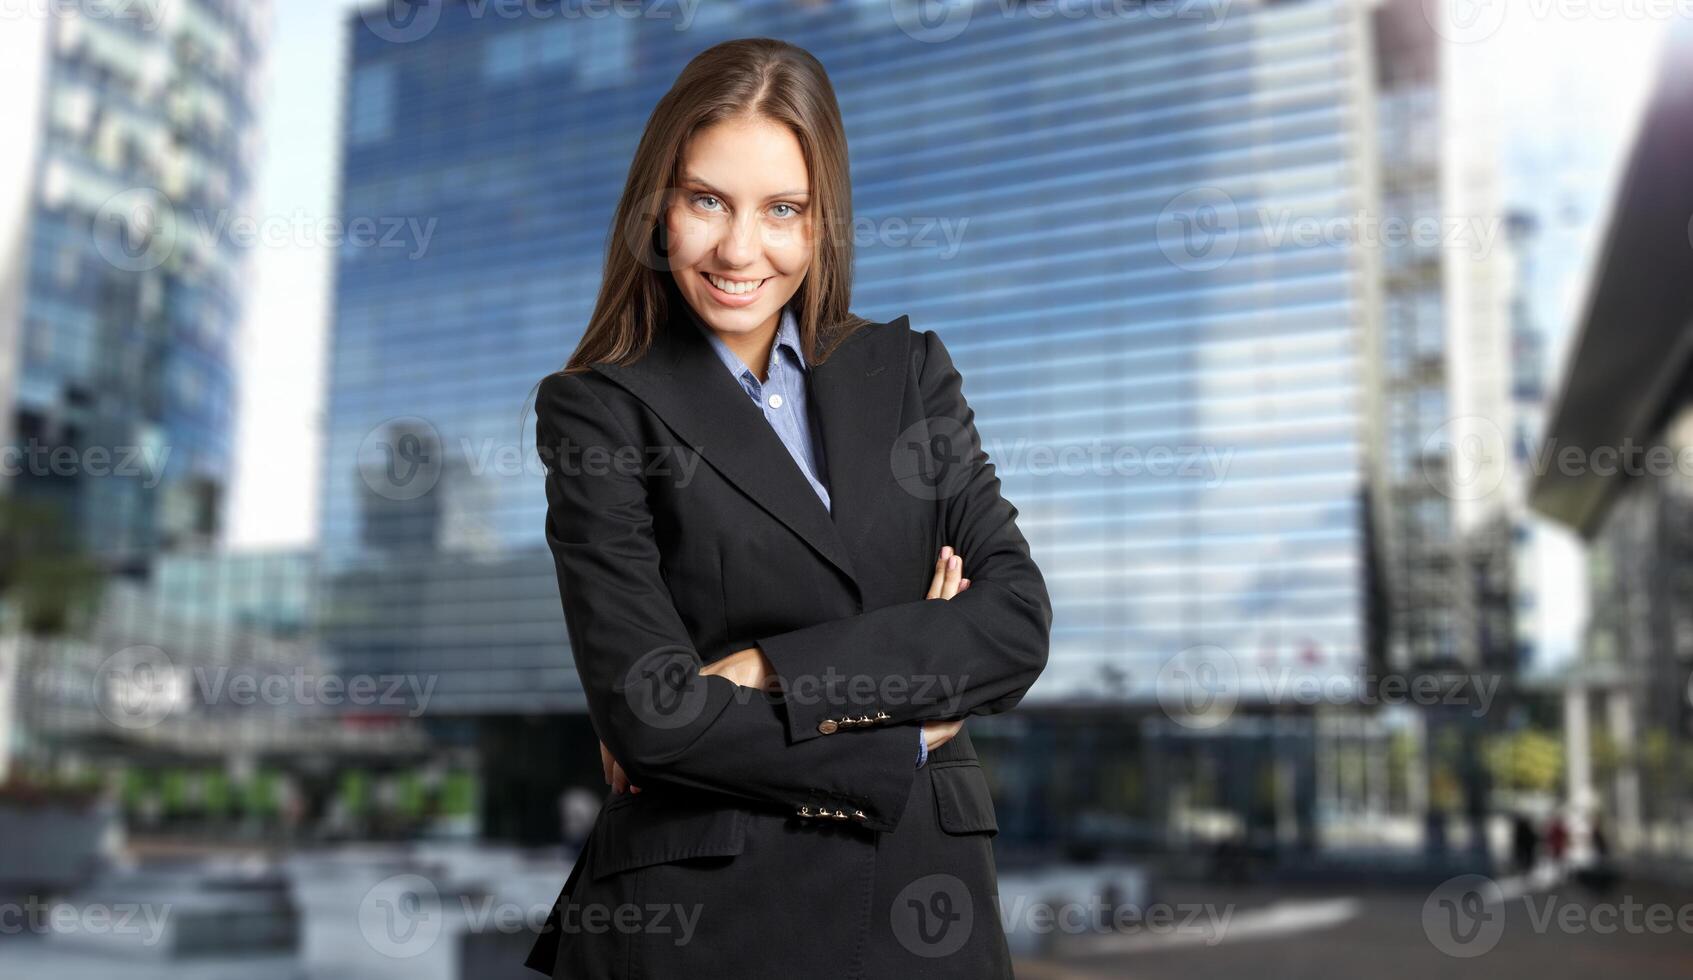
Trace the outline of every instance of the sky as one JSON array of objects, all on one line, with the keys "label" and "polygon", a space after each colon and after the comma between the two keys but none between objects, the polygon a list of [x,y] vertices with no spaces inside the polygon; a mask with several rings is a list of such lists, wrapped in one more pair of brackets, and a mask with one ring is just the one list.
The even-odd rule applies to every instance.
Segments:
[{"label": "sky", "polygon": [[[240,343],[237,462],[230,519],[230,544],[236,548],[308,545],[316,536],[320,437],[333,247],[291,233],[275,243],[256,246],[249,256],[248,276],[253,285]],[[339,150],[339,94],[344,75],[343,24],[345,11],[369,4],[345,0],[276,0],[263,108],[264,152],[257,177],[254,211],[259,218],[291,223],[296,214],[315,222],[332,215]]]}]

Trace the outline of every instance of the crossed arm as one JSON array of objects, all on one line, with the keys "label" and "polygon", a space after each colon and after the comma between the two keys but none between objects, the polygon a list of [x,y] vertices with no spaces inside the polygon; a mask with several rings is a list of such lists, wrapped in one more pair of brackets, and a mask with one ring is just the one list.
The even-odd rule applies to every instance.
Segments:
[{"label": "crossed arm", "polygon": [[942,501],[944,536],[969,563],[971,587],[948,602],[913,601],[758,639],[756,644],[774,666],[785,694],[789,738],[798,743],[836,733],[856,719],[887,714],[886,725],[1009,711],[1020,701],[1047,663],[1052,612],[1045,582],[1016,523],[1017,509],[1000,494],[1000,482],[979,440],[960,377],[938,335],[924,330],[925,358],[919,381],[931,440],[921,449],[932,472],[926,487]]},{"label": "crossed arm", "polygon": [[896,827],[915,775],[911,726],[893,723],[840,730],[824,739],[822,719],[857,711],[859,684],[825,686],[811,699],[797,682],[851,666],[850,676],[945,678],[945,699],[922,696],[884,708],[896,723],[1007,710],[1019,700],[1045,664],[1051,612],[1043,582],[1014,523],[1015,509],[998,495],[998,481],[974,437],[973,417],[963,400],[960,381],[937,337],[926,330],[926,366],[921,376],[928,415],[961,424],[971,451],[946,465],[966,468],[962,474],[943,474],[939,485],[960,487],[945,506],[948,539],[972,559],[971,587],[949,602],[918,600],[759,640],[759,646],[783,679],[782,702],[704,670],[663,580],[645,486],[640,475],[618,471],[565,473],[553,464],[565,443],[615,452],[636,443],[580,376],[554,374],[543,380],[537,398],[537,445],[547,470],[547,540],[554,556],[569,638],[595,730],[635,782],[666,782],[768,802],[844,808],[870,830]]}]

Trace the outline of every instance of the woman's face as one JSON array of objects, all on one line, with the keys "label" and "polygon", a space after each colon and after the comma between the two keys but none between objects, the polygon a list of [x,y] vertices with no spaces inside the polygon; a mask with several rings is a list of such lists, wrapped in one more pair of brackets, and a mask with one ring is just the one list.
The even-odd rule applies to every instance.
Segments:
[{"label": "woman's face", "polygon": [[782,307],[800,288],[812,259],[808,171],[799,142],[788,128],[763,118],[722,122],[697,132],[683,150],[680,182],[666,211],[670,267],[682,295],[705,323],[720,333],[749,335],[776,327]]}]

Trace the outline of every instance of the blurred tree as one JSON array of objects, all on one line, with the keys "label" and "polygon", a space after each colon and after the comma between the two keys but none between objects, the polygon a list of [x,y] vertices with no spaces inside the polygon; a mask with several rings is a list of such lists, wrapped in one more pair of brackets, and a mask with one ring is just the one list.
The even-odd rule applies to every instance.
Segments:
[{"label": "blurred tree", "polygon": [[472,815],[475,811],[477,786],[473,774],[463,771],[452,771],[445,777],[441,790],[441,811],[443,815],[451,817]]},{"label": "blurred tree", "polygon": [[243,788],[247,813],[260,817],[271,817],[276,813],[278,805],[278,775],[267,769],[254,774]]},{"label": "blurred tree", "polygon": [[1553,735],[1539,730],[1525,728],[1515,732],[1490,737],[1485,746],[1486,761],[1491,777],[1497,787],[1510,790],[1552,792],[1560,785],[1564,763],[1562,742]]},{"label": "blurred tree", "polygon": [[396,812],[408,820],[414,820],[422,816],[425,811],[425,787],[423,777],[414,771],[398,775],[396,783]]},{"label": "blurred tree", "polygon": [[203,785],[203,800],[206,813],[213,818],[221,818],[227,816],[231,808],[232,799],[229,779],[226,773],[214,770],[205,775]]},{"label": "blurred tree", "polygon": [[343,772],[340,782],[339,794],[347,814],[356,816],[364,813],[368,805],[370,780],[368,773],[363,770],[355,769]]},{"label": "blurred tree", "polygon": [[189,774],[185,769],[172,768],[165,771],[161,785],[162,802],[166,816],[181,816],[187,811],[189,799]]}]

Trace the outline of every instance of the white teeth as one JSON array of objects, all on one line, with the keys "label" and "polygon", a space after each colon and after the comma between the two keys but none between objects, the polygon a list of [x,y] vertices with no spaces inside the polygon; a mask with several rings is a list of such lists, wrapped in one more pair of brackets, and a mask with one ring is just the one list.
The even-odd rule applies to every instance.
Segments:
[{"label": "white teeth", "polygon": [[764,280],[760,280],[752,282],[733,282],[707,273],[705,275],[712,284],[724,292],[734,295],[746,294],[754,291],[761,285]]}]

